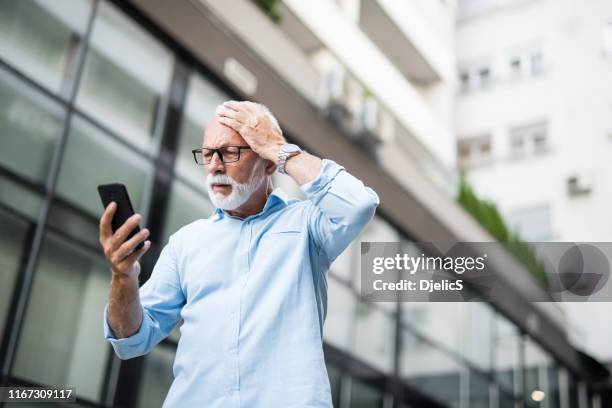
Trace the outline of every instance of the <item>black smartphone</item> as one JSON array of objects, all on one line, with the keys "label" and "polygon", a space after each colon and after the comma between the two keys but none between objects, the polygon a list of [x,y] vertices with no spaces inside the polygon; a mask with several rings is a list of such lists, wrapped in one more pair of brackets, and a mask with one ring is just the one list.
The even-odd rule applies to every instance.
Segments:
[{"label": "black smartphone", "polygon": [[[104,207],[105,209],[114,200],[118,206],[111,222],[113,233],[130,217],[134,214],[134,211],[125,185],[120,183],[99,185],[97,188]],[[140,231],[140,227],[137,225],[130,233],[126,239],[126,242],[128,240]],[[134,250],[138,250],[142,248],[144,244],[144,240],[136,246]]]}]

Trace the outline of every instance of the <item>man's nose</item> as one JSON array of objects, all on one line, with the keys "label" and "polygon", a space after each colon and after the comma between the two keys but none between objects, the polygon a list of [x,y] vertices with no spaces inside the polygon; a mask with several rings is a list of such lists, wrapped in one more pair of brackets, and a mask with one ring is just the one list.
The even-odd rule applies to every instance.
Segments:
[{"label": "man's nose", "polygon": [[219,152],[214,152],[208,165],[208,171],[211,173],[215,174],[220,173],[224,173],[225,171],[225,167],[220,155]]}]

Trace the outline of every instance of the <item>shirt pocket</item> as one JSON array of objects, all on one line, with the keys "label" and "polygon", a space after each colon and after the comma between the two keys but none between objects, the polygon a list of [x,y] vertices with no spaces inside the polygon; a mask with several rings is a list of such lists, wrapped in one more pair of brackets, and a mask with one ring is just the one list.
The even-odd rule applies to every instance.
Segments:
[{"label": "shirt pocket", "polygon": [[266,242],[275,242],[279,243],[291,241],[295,239],[299,239],[303,231],[297,227],[293,226],[284,226],[282,227],[275,227],[266,231],[262,233],[259,239],[261,243]]}]

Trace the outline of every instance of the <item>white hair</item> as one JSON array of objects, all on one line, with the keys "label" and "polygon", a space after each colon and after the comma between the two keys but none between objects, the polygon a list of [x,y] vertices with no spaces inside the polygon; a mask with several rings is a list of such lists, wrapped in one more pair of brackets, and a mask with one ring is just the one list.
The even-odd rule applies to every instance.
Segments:
[{"label": "white hair", "polygon": [[[254,104],[258,106],[263,110],[265,115],[269,118],[272,124],[272,125],[277,132],[282,135],[282,130],[276,118],[272,113],[267,106],[263,105],[263,104],[250,101],[239,101],[242,102],[249,102]],[[223,108],[223,105],[225,102],[223,103],[218,105],[215,110],[215,114],[219,112],[219,109]],[[228,102],[232,102],[230,101],[225,101]]]}]

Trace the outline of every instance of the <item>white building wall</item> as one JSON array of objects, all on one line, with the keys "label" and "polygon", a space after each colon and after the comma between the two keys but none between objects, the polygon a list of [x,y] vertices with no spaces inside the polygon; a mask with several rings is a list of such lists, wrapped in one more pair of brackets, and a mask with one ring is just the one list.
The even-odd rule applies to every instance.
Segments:
[{"label": "white building wall", "polygon": [[[550,204],[552,224],[551,241],[612,241],[612,141],[612,58],[606,55],[605,28],[612,20],[612,3],[608,0],[591,0],[587,2],[576,0],[479,0],[480,6],[490,3],[482,14],[461,20],[457,24],[457,55],[459,69],[487,63],[492,73],[490,87],[458,94],[456,107],[455,128],[459,138],[491,133],[492,139],[492,156],[489,163],[469,169],[468,178],[480,196],[495,201],[502,213],[509,216],[514,210],[546,204]],[[612,310],[612,304],[565,304],[572,323],[571,333],[582,341],[587,350],[599,358],[612,359],[612,349],[603,345],[612,341],[612,333],[603,322]],[[511,160],[509,128],[544,119],[548,124],[549,151],[544,155]],[[526,50],[541,49],[544,61],[542,76],[513,79],[510,61],[512,54],[521,49]],[[593,187],[590,195],[568,196],[567,177],[574,173],[589,176]],[[476,3],[475,0],[461,0],[459,15],[463,3]]]}]

